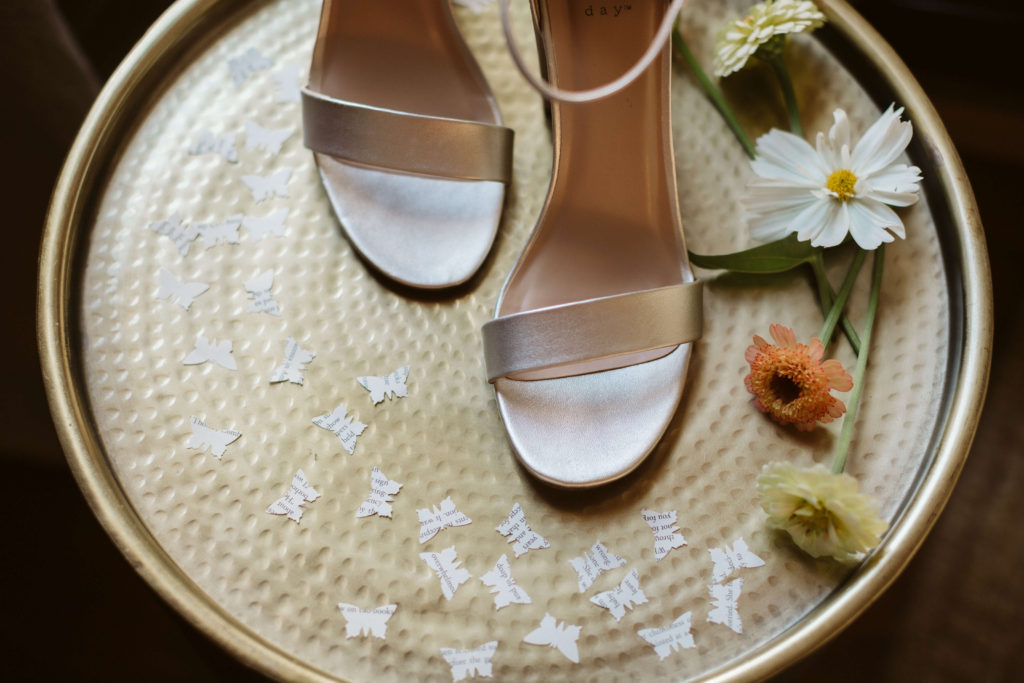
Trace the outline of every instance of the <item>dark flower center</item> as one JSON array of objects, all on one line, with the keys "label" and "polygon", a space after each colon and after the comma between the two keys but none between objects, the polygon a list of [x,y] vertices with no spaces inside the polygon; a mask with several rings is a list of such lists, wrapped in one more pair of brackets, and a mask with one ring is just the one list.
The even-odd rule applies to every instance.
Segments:
[{"label": "dark flower center", "polygon": [[770,391],[784,404],[788,404],[799,398],[801,394],[801,388],[789,377],[784,375],[774,374],[769,383]]}]

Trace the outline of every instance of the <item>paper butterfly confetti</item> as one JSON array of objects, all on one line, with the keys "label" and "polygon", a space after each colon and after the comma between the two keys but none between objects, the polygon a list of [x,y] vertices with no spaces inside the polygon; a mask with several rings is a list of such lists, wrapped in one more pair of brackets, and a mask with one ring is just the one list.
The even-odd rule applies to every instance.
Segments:
[{"label": "paper butterfly confetti", "polygon": [[762,566],[766,563],[751,551],[743,539],[739,537],[733,544],[731,549],[727,544],[720,548],[714,548],[709,550],[713,562],[712,583],[719,583],[740,568],[754,568]]},{"label": "paper butterfly confetti", "polygon": [[394,397],[403,398],[407,396],[407,388],[406,383],[410,368],[409,366],[404,366],[384,377],[366,376],[357,378],[358,383],[370,392],[370,398],[375,406],[386,398],[390,399]]},{"label": "paper butterfly confetti", "polygon": [[590,602],[607,609],[617,622],[623,617],[627,608],[631,610],[637,605],[649,602],[639,586],[639,575],[638,570],[634,569],[621,581],[620,585],[608,591],[601,592],[591,597]]},{"label": "paper butterfly confetti", "polygon": [[199,335],[195,342],[195,348],[182,362],[187,365],[196,365],[211,361],[225,368],[232,370],[237,370],[237,364],[232,355],[232,342],[228,340],[210,342],[206,337]]},{"label": "paper butterfly confetti", "polygon": [[276,316],[280,315],[280,308],[270,291],[273,285],[274,273],[273,269],[268,269],[256,277],[243,283],[244,288],[248,294],[249,301],[248,312],[263,312]]},{"label": "paper butterfly confetti", "polygon": [[195,298],[207,291],[210,286],[204,283],[196,282],[184,283],[180,281],[171,273],[162,267],[159,272],[160,286],[156,298],[163,300],[174,300],[186,310],[190,308]]},{"label": "paper butterfly confetti", "polygon": [[247,120],[245,124],[246,136],[245,149],[264,151],[274,156],[278,155],[285,141],[294,133],[294,129],[267,129],[252,121]]},{"label": "paper butterfly confetti", "polygon": [[440,651],[442,656],[451,668],[451,673],[454,681],[459,681],[464,679],[468,676],[492,677],[492,665],[491,660],[498,646],[498,641],[491,641],[471,650],[462,651],[450,648],[441,648]]},{"label": "paper butterfly confetti", "polygon": [[272,79],[276,86],[276,102],[280,103],[295,102],[300,102],[301,98],[299,83],[299,74],[300,68],[298,64],[290,64],[272,75]]},{"label": "paper butterfly confetti", "polygon": [[219,459],[223,456],[227,446],[241,436],[240,432],[232,430],[219,430],[209,427],[201,420],[196,417],[190,417],[192,433],[186,445],[190,449],[202,451],[209,447],[211,453]]},{"label": "paper butterfly confetti", "polygon": [[691,612],[686,612],[675,620],[670,626],[663,628],[653,628],[641,629],[637,631],[638,635],[652,646],[660,660],[664,660],[672,652],[682,648],[689,649],[696,647],[693,636],[690,631],[691,627]]},{"label": "paper butterfly confetti", "polygon": [[251,217],[247,216],[243,218],[242,225],[248,232],[253,242],[258,242],[269,236],[280,237],[284,237],[286,228],[284,223],[289,213],[289,208],[282,208],[264,217]]},{"label": "paper butterfly confetti", "polygon": [[214,246],[225,243],[236,244],[240,243],[239,228],[242,223],[243,215],[236,214],[217,224],[196,224],[194,227],[201,239],[206,250]]},{"label": "paper butterfly confetti", "polygon": [[396,604],[381,606],[374,609],[365,611],[352,604],[339,602],[338,607],[346,621],[346,638],[370,635],[381,639],[385,639],[388,621],[398,608]]},{"label": "paper butterfly confetti", "polygon": [[503,536],[509,537],[509,542],[514,544],[513,549],[516,559],[532,549],[541,549],[550,547],[548,541],[532,530],[526,523],[525,515],[520,505],[517,501],[513,506],[508,518],[497,526],[496,530]]},{"label": "paper butterfly confetti", "polygon": [[305,503],[315,501],[320,495],[309,483],[303,472],[300,468],[295,475],[288,491],[285,496],[277,500],[266,509],[267,513],[278,515],[287,515],[289,519],[299,522],[302,516]]},{"label": "paper butterfly confetti", "polygon": [[230,163],[237,163],[238,159],[235,147],[235,138],[234,134],[230,133],[218,137],[208,130],[203,130],[198,139],[188,150],[188,154],[195,156],[212,153],[213,154],[218,154]]},{"label": "paper butterfly confetti", "polygon": [[182,224],[182,218],[180,214],[176,212],[169,218],[163,221],[154,222],[149,224],[150,229],[159,234],[168,237],[182,256],[187,256],[191,243],[198,235],[198,231],[192,226],[184,227]]},{"label": "paper butterfly confetti", "polygon": [[371,492],[368,498],[357,508],[356,517],[359,518],[374,515],[390,518],[392,517],[392,508],[390,504],[393,500],[392,496],[398,494],[403,485],[397,482],[388,479],[377,467],[373,467],[370,478],[371,486]]},{"label": "paper butterfly confetti", "polygon": [[592,547],[589,553],[585,552],[583,556],[570,559],[570,563],[578,575],[579,592],[583,593],[589,588],[601,573],[624,565],[626,560],[608,551],[598,540]]},{"label": "paper butterfly confetti", "polygon": [[292,173],[291,169],[280,169],[267,176],[242,175],[242,180],[249,189],[254,200],[259,202],[274,196],[283,197],[288,197],[286,185]]},{"label": "paper butterfly confetti", "polygon": [[494,568],[480,577],[482,582],[490,588],[490,592],[494,595],[494,603],[497,611],[510,604],[530,604],[531,600],[528,594],[521,588],[517,586],[511,574],[510,565],[507,556],[503,554],[498,561]]},{"label": "paper butterfly confetti", "polygon": [[658,512],[644,508],[641,513],[644,520],[651,529],[655,538],[655,546],[654,551],[656,560],[660,560],[666,556],[670,550],[681,547],[686,545],[685,537],[678,533],[677,518],[677,511]]},{"label": "paper butterfly confetti", "polygon": [[362,434],[367,425],[346,414],[345,404],[341,403],[330,413],[313,418],[313,423],[334,433],[341,441],[343,446],[348,453],[352,454],[356,445],[357,437]]},{"label": "paper butterfly confetti", "polygon": [[450,546],[439,553],[429,552],[419,554],[420,558],[436,573],[440,581],[442,592],[445,598],[450,601],[458,588],[472,577],[470,573],[460,566],[454,546]]},{"label": "paper butterfly confetti", "polygon": [[546,613],[538,628],[532,631],[524,638],[524,642],[537,645],[548,645],[559,650],[566,658],[575,663],[579,663],[577,641],[581,630],[581,626],[567,625],[563,622],[559,625],[555,618]]},{"label": "paper butterfly confetti", "polygon": [[275,369],[270,378],[269,383],[290,382],[303,385],[305,366],[315,358],[315,353],[302,349],[292,337],[288,337],[286,341],[285,356],[283,363]]},{"label": "paper butterfly confetti", "polygon": [[456,5],[460,5],[469,9],[475,14],[480,14],[487,5],[493,4],[494,0],[454,0]]},{"label": "paper butterfly confetti", "polygon": [[418,518],[421,524],[421,529],[419,535],[419,542],[424,543],[432,538],[444,528],[469,525],[472,520],[456,509],[449,495],[440,504],[440,509],[436,505],[431,509],[417,509]]},{"label": "paper butterfly confetti", "polygon": [[716,623],[724,625],[737,633],[742,634],[742,625],[738,609],[738,601],[742,589],[743,579],[738,578],[726,584],[712,584],[708,588],[712,600],[711,604],[712,608],[708,614],[707,619],[708,623]]},{"label": "paper butterfly confetti", "polygon": [[235,85],[239,85],[243,82],[250,76],[257,71],[270,68],[275,63],[270,59],[265,57],[255,48],[249,48],[245,53],[238,57],[229,60],[228,65]]}]

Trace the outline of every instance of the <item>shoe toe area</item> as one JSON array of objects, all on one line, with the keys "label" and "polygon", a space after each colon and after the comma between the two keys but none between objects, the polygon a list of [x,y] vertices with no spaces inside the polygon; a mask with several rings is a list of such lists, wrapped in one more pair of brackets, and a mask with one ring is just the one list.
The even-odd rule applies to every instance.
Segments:
[{"label": "shoe toe area", "polygon": [[680,399],[691,346],[682,345],[662,358],[637,365],[579,376],[535,381],[498,380],[495,385],[498,406],[511,443],[522,464],[542,480],[564,487],[586,487],[608,482],[624,476],[637,467],[660,440],[676,410]]},{"label": "shoe toe area", "polygon": [[493,243],[501,216],[505,186],[500,182],[470,181],[403,174],[346,163],[318,153],[317,159],[322,179],[337,216],[354,247],[382,273],[402,283],[415,287],[436,288],[457,285],[469,279],[481,266]]}]

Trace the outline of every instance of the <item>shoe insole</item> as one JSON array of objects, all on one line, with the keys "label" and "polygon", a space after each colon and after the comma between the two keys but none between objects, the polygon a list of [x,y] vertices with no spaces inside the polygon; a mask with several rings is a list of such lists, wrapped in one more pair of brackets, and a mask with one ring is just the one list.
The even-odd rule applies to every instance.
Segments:
[{"label": "shoe insole", "polygon": [[[556,155],[552,188],[546,211],[504,294],[499,315],[580,300],[681,283],[679,233],[670,146],[670,128],[664,120],[669,114],[666,82],[667,50],[630,87],[598,102],[553,105],[552,113]],[[646,50],[664,14],[666,2],[599,3],[588,0],[555,0],[541,5],[539,22],[545,38],[549,73],[561,89],[576,90],[592,88],[615,79],[632,66]]]}]

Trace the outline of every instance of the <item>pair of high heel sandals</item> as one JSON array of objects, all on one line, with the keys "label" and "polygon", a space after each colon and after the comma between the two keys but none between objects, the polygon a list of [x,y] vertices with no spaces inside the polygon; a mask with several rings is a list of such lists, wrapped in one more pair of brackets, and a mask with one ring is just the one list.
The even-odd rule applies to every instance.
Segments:
[{"label": "pair of high heel sandals", "polygon": [[[670,32],[683,0],[636,2],[604,14],[593,0],[530,0],[546,82],[529,73],[510,33],[507,0],[499,0],[504,28],[514,60],[530,82],[549,99],[554,150],[553,174],[544,207],[499,296],[494,319],[482,327],[486,368],[511,445],[523,466],[543,481],[565,487],[593,486],[620,478],[636,468],[659,442],[679,404],[693,341],[701,335],[701,287],[691,274],[678,210],[669,103]],[[512,168],[513,132],[504,126],[492,92],[454,22],[448,0],[325,0],[307,87],[303,91],[304,133],[339,221],[354,248],[382,274],[407,286],[437,289],[463,284],[480,268],[494,241]]]}]

